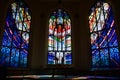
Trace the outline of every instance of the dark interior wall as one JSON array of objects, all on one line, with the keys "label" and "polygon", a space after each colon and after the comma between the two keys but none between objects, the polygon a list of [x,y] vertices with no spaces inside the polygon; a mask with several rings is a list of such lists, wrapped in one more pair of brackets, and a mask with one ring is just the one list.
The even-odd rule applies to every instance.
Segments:
[{"label": "dark interior wall", "polygon": [[[27,4],[31,11],[31,15],[32,19],[31,24],[30,47],[29,60],[28,65],[29,67],[34,69],[38,69],[42,67],[46,67],[47,63],[47,50],[48,26],[48,22],[50,15],[51,12],[59,8],[63,9],[64,10],[69,14],[71,18],[72,30],[72,44],[73,62],[73,66],[82,70],[86,70],[90,69],[91,62],[90,45],[90,38],[89,29],[88,18],[90,11],[89,13],[91,6],[97,1],[95,0],[82,0],[82,3],[81,0],[62,0],[62,2],[58,2],[57,0],[24,0]],[[1,40],[2,33],[3,31],[3,27],[5,23],[5,18],[7,10],[9,4],[13,2],[15,0],[0,0],[0,42]],[[118,27],[118,31],[120,30],[119,25],[120,27],[120,12],[119,0],[115,0],[113,1],[109,0],[105,0],[111,4],[115,15],[115,20]]]},{"label": "dark interior wall", "polygon": [[[4,26],[5,17],[4,13],[5,15],[5,9],[7,6],[6,2],[2,1],[0,1],[0,42],[2,37],[3,27],[1,26]],[[3,4],[4,4],[4,5],[3,6]]]}]

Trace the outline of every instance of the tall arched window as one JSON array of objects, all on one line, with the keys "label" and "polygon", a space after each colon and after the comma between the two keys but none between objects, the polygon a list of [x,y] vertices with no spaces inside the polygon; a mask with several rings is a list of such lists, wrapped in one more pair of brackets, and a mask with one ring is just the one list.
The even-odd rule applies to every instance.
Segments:
[{"label": "tall arched window", "polygon": [[24,2],[22,2],[18,0],[16,0],[18,1],[13,3],[9,6],[6,18],[6,22],[5,23],[3,36],[2,41],[0,55],[0,65],[15,67],[27,67],[27,63],[28,61],[27,57],[28,57],[29,39],[30,27],[31,22],[31,18],[29,9]]},{"label": "tall arched window", "polygon": [[72,64],[72,60],[71,47],[71,21],[68,14],[64,11],[61,9],[59,9],[55,11],[51,14],[49,21],[49,29],[48,44],[48,64]]},{"label": "tall arched window", "polygon": [[115,68],[120,67],[120,52],[119,52],[117,36],[115,28],[116,28],[114,17],[112,10],[112,9],[108,3],[100,1],[99,1],[91,8],[91,12],[89,18],[90,35],[91,40],[91,44],[92,58],[92,67],[95,68]]}]

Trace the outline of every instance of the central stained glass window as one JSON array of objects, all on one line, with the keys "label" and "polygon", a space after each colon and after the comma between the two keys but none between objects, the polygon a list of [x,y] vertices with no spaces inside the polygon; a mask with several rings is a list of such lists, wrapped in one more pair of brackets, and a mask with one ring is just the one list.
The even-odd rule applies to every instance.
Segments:
[{"label": "central stained glass window", "polygon": [[89,18],[89,23],[91,39],[91,43],[92,59],[92,67],[95,68],[115,68],[120,67],[120,54],[119,50],[117,37],[116,30],[115,31],[116,27],[115,22],[112,9],[109,4],[105,2],[100,1],[98,2],[91,8],[91,12]]},{"label": "central stained glass window", "polygon": [[72,55],[71,50],[72,52],[71,47],[71,21],[69,16],[66,12],[61,9],[59,9],[55,11],[51,14],[49,21],[49,29],[48,44],[48,64],[72,64]]}]

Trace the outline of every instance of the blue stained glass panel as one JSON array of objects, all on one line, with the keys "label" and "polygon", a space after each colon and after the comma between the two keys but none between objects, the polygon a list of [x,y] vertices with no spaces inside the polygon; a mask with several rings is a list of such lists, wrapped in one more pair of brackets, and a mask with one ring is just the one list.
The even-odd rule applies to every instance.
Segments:
[{"label": "blue stained glass panel", "polygon": [[110,56],[111,66],[114,67],[116,66],[119,67],[120,59],[119,51],[118,47],[114,47],[116,48],[111,48],[109,49],[110,53]]},{"label": "blue stained glass panel", "polygon": [[92,50],[92,67],[99,67],[100,65],[100,60],[99,56],[100,58],[99,51],[100,50],[94,49],[96,50]]},{"label": "blue stained glass panel", "polygon": [[19,59],[19,49],[15,48],[12,48],[11,56],[11,60],[10,58],[11,62],[10,65],[13,66],[18,67]]},{"label": "blue stained glass panel", "polygon": [[55,64],[55,52],[49,52],[48,55],[48,64]]},{"label": "blue stained glass panel", "polygon": [[114,46],[118,46],[118,42],[116,33],[114,28],[112,28],[111,30],[110,28],[110,33],[108,34],[108,38],[109,46],[112,46],[110,47]]},{"label": "blue stained glass panel", "polygon": [[6,22],[5,26],[11,28],[13,28],[15,25],[14,20],[10,11],[9,11],[6,17]]},{"label": "blue stained glass panel", "polygon": [[101,49],[100,52],[100,58],[101,64],[100,62],[101,67],[108,67],[110,63],[109,62],[109,58],[108,49]]},{"label": "blue stained glass panel", "polygon": [[24,49],[21,49],[20,54],[20,66],[23,67],[27,67],[27,66],[28,58],[27,60],[28,55],[28,51]]},{"label": "blue stained glass panel", "polygon": [[113,27],[114,21],[113,17],[114,18],[111,7],[109,10],[108,17],[106,20],[106,25],[105,23],[106,27],[107,28]]},{"label": "blue stained glass panel", "polygon": [[10,49],[7,47],[3,47],[2,45],[0,56],[0,63],[1,65],[5,65],[5,66],[9,65],[9,64],[10,56],[9,58],[10,54]]},{"label": "blue stained glass panel", "polygon": [[65,54],[65,58],[63,59],[65,59],[64,63],[67,64],[71,64],[72,56],[70,52],[66,52]]},{"label": "blue stained glass panel", "polygon": [[99,34],[99,47],[102,48],[108,47],[107,34],[108,30],[102,30],[104,31],[100,31]]},{"label": "blue stained glass panel", "polygon": [[3,35],[2,45],[7,46],[11,46],[11,42],[12,40],[11,35],[7,35],[10,33],[7,33],[7,30]]},{"label": "blue stained glass panel", "polygon": [[17,47],[20,48],[21,42],[21,31],[14,31],[13,36],[13,42],[12,40],[13,47]]}]

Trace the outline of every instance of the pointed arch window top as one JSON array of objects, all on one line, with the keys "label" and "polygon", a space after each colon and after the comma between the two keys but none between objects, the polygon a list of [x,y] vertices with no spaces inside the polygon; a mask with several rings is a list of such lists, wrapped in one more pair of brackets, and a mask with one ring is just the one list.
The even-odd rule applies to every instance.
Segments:
[{"label": "pointed arch window top", "polygon": [[70,19],[67,13],[61,9],[59,9],[55,11],[51,14],[50,21],[54,21],[57,25],[59,24],[63,24],[69,22],[70,24]]}]

